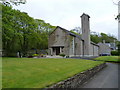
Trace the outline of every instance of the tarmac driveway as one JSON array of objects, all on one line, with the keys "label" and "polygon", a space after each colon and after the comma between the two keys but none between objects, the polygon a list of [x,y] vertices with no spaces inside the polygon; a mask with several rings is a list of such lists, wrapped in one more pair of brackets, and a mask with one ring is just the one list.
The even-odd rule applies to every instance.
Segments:
[{"label": "tarmac driveway", "polygon": [[[120,79],[120,77],[118,81],[118,72],[120,75],[120,64],[112,63],[107,63],[107,67],[106,67],[95,75],[94,77],[93,75],[93,79],[92,77],[88,82],[83,85],[81,85],[83,86],[79,88],[118,88],[118,82]],[[119,66],[119,70],[118,68]]]}]

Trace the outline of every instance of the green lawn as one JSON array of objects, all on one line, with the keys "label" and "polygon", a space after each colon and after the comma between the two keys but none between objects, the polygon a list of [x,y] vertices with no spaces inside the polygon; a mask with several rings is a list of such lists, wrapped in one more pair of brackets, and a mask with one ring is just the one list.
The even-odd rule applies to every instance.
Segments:
[{"label": "green lawn", "polygon": [[101,56],[97,58],[95,58],[95,60],[108,61],[116,62],[120,62],[120,56]]},{"label": "green lawn", "polygon": [[2,82],[3,88],[43,88],[52,84],[59,82],[59,81],[67,79],[67,78],[72,76],[83,71],[84,71],[97,65],[102,63],[104,62],[92,61],[88,60],[68,59],[45,59],[21,58],[4,58],[2,59],[3,67],[3,75]]}]

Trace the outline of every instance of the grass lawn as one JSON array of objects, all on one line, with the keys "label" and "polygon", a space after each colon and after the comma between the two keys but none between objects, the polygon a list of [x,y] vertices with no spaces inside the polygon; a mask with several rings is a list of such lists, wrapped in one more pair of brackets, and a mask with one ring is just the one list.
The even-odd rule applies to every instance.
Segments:
[{"label": "grass lawn", "polygon": [[72,76],[83,71],[84,71],[97,65],[102,63],[104,62],[92,61],[88,60],[72,59],[46,59],[22,58],[3,58],[2,60],[3,66],[2,70],[3,74],[2,81],[3,88],[44,88],[49,85],[59,82],[59,81],[67,79],[67,78]]},{"label": "grass lawn", "polygon": [[97,58],[94,59],[96,60],[109,61],[116,62],[120,62],[120,56],[101,56]]}]

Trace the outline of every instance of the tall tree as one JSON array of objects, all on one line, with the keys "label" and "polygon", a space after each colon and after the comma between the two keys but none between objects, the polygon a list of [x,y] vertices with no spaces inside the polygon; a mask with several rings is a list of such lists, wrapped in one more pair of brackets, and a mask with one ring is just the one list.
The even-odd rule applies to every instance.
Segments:
[{"label": "tall tree", "polygon": [[107,43],[111,43],[109,42],[113,43],[115,39],[116,41],[117,39],[115,37],[109,34],[108,35],[104,33],[101,33],[100,39],[101,37],[101,43],[104,39],[106,42]]},{"label": "tall tree", "polygon": [[28,54],[26,53],[33,48],[34,49],[47,49],[48,47],[48,38],[49,34],[55,27],[49,24],[50,23],[45,23],[44,21],[39,19],[39,20],[34,19],[28,15],[28,14],[24,12],[20,12],[19,10],[12,9],[12,6],[10,6],[2,5],[2,11],[3,13],[2,18],[3,26],[2,24],[3,33],[2,31],[3,43],[3,49],[6,53],[7,56],[14,56],[17,51],[21,51],[24,55]]},{"label": "tall tree", "polygon": [[49,23],[45,23],[45,21],[40,19],[35,19],[35,21],[37,25],[38,26],[37,31],[40,36],[39,40],[40,38],[40,43],[37,44],[37,48],[42,49],[47,49],[48,47],[48,37],[51,32],[55,29],[55,26],[50,25]]},{"label": "tall tree", "polygon": [[75,27],[75,28],[71,30],[71,31],[75,32],[79,34],[82,34],[82,29],[79,27]]},{"label": "tall tree", "polygon": [[12,7],[4,6],[3,4],[3,10],[2,8],[3,14],[3,19],[2,17],[3,27],[2,25],[3,33],[2,31],[3,35],[3,49],[6,50],[7,55],[12,53],[9,52],[14,52],[18,50],[22,51],[25,55],[26,53],[29,49],[32,44],[31,42],[30,44],[31,37],[35,37],[33,36],[34,31],[36,28],[36,24],[34,23],[34,19],[28,16],[27,13],[21,12],[18,10],[13,10]]}]

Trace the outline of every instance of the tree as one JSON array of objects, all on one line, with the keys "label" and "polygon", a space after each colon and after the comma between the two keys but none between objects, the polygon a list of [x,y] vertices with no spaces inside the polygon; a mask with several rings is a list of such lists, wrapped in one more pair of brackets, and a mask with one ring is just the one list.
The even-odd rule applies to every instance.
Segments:
[{"label": "tree", "polygon": [[35,32],[34,31],[36,28],[37,27],[35,23],[34,24],[34,19],[28,16],[27,13],[24,12],[20,12],[19,10],[13,10],[12,7],[4,6],[3,4],[3,16],[2,20],[3,24],[2,28],[3,30],[2,34],[3,38],[3,50],[5,50],[7,54],[5,55],[9,56],[9,54],[11,54],[18,51],[18,50],[23,52],[24,56],[31,47],[33,43],[30,42],[32,38],[33,39],[35,36],[34,37],[35,33],[34,35]]},{"label": "tree", "polygon": [[79,34],[82,34],[82,31],[80,27],[75,27],[75,28],[71,30],[71,31],[75,32]]},{"label": "tree", "polygon": [[12,4],[15,5],[25,4],[26,2],[26,0],[2,0],[0,1],[3,5],[7,6],[11,6]]},{"label": "tree", "polygon": [[[19,31],[18,29],[19,33],[19,34],[23,35],[21,36],[23,37],[18,39],[22,42],[20,42],[21,48],[22,51],[25,56],[27,54],[27,50],[28,52],[33,46],[34,48],[36,43],[34,41],[38,42],[36,41],[38,41],[36,37],[36,33],[37,25],[35,23],[33,18],[29,17],[27,13],[23,12],[22,13],[18,11],[19,14],[18,15],[16,18],[18,20],[15,20],[19,27]],[[16,24],[15,26],[17,26]]]},{"label": "tree", "polygon": [[104,34],[106,33],[101,33],[100,39],[101,37],[101,43],[104,39],[106,42],[107,43],[108,43],[112,42],[113,44],[114,40],[117,40],[114,36],[109,34],[110,35]]},{"label": "tree", "polygon": [[10,46],[11,42],[13,44],[12,42],[13,40],[14,32],[14,28],[11,27],[15,24],[12,23],[13,13],[12,9],[11,11],[12,7],[10,7],[2,5],[2,14],[3,12],[2,19],[2,31],[3,29],[2,33],[2,37],[3,45],[2,44],[4,51],[5,49],[7,56],[9,52],[10,53],[11,50],[14,51],[14,49],[12,50],[13,45],[11,45]]},{"label": "tree", "polygon": [[48,37],[50,33],[51,32],[52,32],[55,27],[55,26],[50,25],[49,23],[45,23],[44,21],[39,19],[39,20],[34,19],[28,15],[28,14],[24,12],[20,12],[19,10],[12,9],[12,6],[8,6],[2,5],[2,13],[3,11],[2,20],[3,24],[2,27],[3,30],[2,34],[3,40],[2,38],[3,44],[3,49],[5,52],[6,56],[15,56],[18,51],[22,52],[24,56],[26,56],[28,51],[32,49],[47,49],[48,47]]},{"label": "tree", "polygon": [[50,25],[49,23],[45,23],[45,21],[40,19],[35,19],[35,21],[38,27],[37,26],[37,31],[40,36],[39,40],[40,38],[40,43],[37,44],[37,48],[42,49],[47,49],[48,47],[48,37],[51,32],[55,29],[55,26]]},{"label": "tree", "polygon": [[101,41],[99,36],[95,34],[96,35],[91,34],[90,37],[92,42],[96,43],[96,44],[100,42]]},{"label": "tree", "polygon": [[[116,37],[110,34],[100,33],[95,32],[91,32],[90,35],[91,41],[97,44],[97,43],[102,42],[103,42],[104,39],[106,42],[107,43],[114,43],[114,41],[117,41]],[[81,37],[82,32],[80,27],[76,27],[73,29],[69,31],[73,33],[75,33],[73,34],[80,35]]]}]

